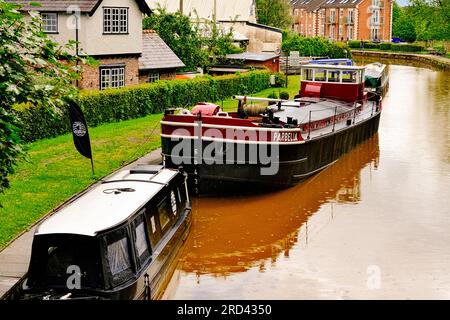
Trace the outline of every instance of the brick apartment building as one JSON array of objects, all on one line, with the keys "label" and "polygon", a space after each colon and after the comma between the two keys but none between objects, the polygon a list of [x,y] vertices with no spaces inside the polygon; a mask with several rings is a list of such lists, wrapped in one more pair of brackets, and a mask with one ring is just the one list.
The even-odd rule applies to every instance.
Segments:
[{"label": "brick apartment building", "polygon": [[335,41],[360,40],[390,41],[392,37],[392,12],[393,0],[291,0],[292,13],[294,22],[292,27],[293,31],[307,37],[318,36],[322,36]]}]

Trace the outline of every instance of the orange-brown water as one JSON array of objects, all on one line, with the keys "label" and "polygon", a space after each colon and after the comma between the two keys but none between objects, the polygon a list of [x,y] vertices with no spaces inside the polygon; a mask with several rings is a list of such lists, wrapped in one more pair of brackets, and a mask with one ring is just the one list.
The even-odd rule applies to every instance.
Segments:
[{"label": "orange-brown water", "polygon": [[302,184],[290,189],[262,195],[226,198],[209,198],[193,199],[193,226],[176,272],[168,288],[165,298],[174,299],[387,299],[427,298],[450,299],[450,74],[415,67],[390,65],[390,90],[384,101],[384,107],[378,134],[343,157],[336,164]]}]

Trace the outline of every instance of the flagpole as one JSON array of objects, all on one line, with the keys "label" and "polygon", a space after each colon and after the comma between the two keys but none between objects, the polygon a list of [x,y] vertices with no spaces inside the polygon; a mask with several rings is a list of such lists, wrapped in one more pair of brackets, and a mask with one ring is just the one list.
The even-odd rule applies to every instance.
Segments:
[{"label": "flagpole", "polygon": [[93,177],[95,176],[94,167],[93,158],[90,158],[91,162],[92,173]]}]

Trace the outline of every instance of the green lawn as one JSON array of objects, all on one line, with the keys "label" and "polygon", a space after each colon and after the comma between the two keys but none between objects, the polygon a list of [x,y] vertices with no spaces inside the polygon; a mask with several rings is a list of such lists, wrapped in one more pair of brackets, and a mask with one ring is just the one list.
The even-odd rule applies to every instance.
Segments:
[{"label": "green lawn", "polygon": [[[0,197],[0,203],[4,206],[0,210],[0,248],[51,210],[91,184],[97,179],[106,175],[126,164],[160,147],[160,139],[159,135],[161,114],[157,114],[138,119],[109,124],[90,129],[95,168],[96,178],[92,177],[89,160],[84,158],[78,154],[74,147],[71,135],[66,135],[51,139],[43,140],[27,145],[28,151],[27,159],[19,164],[15,174],[11,176],[11,188],[5,191]],[[276,91],[289,91],[291,98],[299,91],[299,76],[290,76],[288,88],[275,89]],[[224,102],[224,110],[229,111],[236,110],[237,102],[230,99]],[[268,89],[254,95],[266,98],[274,89]]]}]

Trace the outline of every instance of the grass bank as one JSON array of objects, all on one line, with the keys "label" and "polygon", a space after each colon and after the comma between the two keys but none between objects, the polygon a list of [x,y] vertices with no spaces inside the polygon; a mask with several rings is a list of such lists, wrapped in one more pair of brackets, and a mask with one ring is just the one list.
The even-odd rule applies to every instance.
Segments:
[{"label": "grass bank", "polygon": [[[0,202],[4,206],[0,210],[0,249],[4,247],[10,240],[33,224],[47,213],[100,178],[118,169],[123,165],[144,155],[160,147],[159,124],[162,114],[156,114],[142,118],[103,125],[90,129],[90,133],[95,164],[96,179],[92,177],[89,160],[84,158],[78,154],[73,146],[72,135],[65,135],[55,138],[38,141],[27,145],[28,153],[26,161],[20,161],[15,174],[11,176],[11,188],[5,191],[0,197]],[[270,89],[259,92],[255,96],[265,97],[274,91],[288,91],[291,97],[298,92],[299,84],[299,76],[290,76],[288,88]],[[225,111],[235,110],[237,105],[236,101],[230,99],[223,102]]]}]

